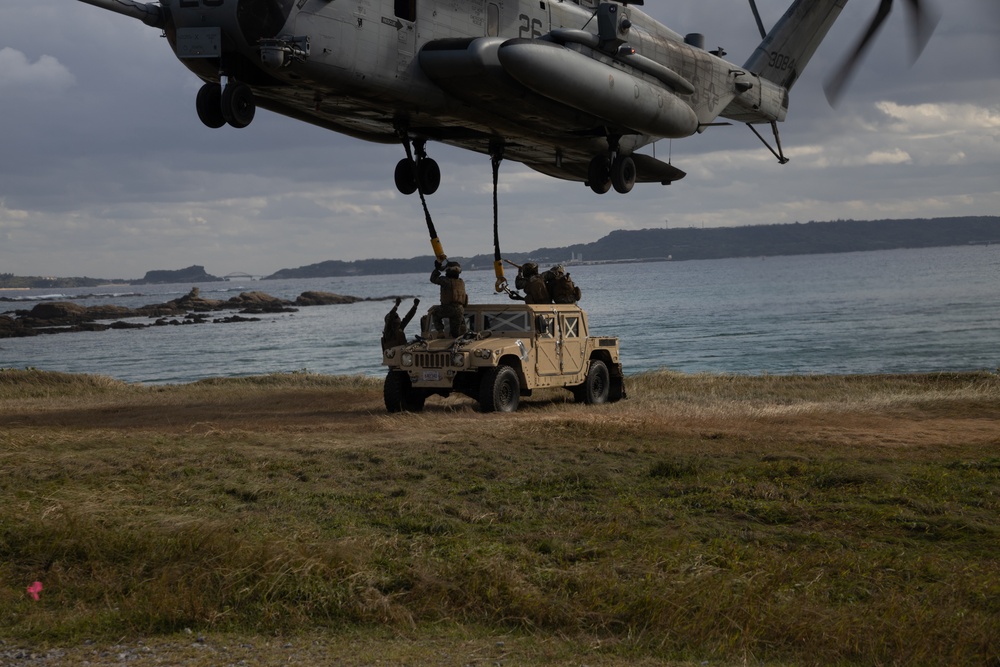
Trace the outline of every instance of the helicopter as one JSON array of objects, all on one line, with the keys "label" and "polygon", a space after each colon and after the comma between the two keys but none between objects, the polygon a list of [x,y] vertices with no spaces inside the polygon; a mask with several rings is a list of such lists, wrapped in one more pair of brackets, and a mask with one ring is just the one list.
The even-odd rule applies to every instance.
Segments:
[{"label": "helicopter", "polygon": [[[782,164],[786,163],[777,124],[787,117],[791,89],[848,0],[795,0],[771,30],[765,30],[754,0],[749,0],[762,40],[743,66],[726,61],[723,49],[706,50],[702,34],[680,35],[636,8],[642,0],[626,3],[603,0],[161,0],[157,4],[130,0],[78,0],[135,19],[162,31],[177,58],[204,82],[194,100],[199,120],[210,128],[247,128],[260,108],[365,141],[402,144],[406,152],[393,171],[396,188],[403,194],[433,195],[441,183],[440,167],[426,152],[430,140],[521,163],[548,176],[585,183],[594,193],[629,193],[636,183],[672,184],[687,175],[681,169],[638,150],[662,139],[682,139],[734,121],[745,123]],[[828,97],[834,102],[891,9],[892,0],[882,0],[871,24],[827,86]],[[935,22],[916,0],[910,0],[918,42],[926,43]],[[770,125],[774,146],[755,128]]]}]

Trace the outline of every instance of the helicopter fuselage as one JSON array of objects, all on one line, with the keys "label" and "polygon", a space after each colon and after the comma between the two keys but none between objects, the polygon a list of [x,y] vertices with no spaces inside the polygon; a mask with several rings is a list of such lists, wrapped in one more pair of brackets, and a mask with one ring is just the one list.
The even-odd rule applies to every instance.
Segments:
[{"label": "helicopter fuselage", "polygon": [[405,144],[408,162],[397,165],[396,184],[403,193],[436,191],[441,175],[424,150],[427,141],[441,142],[523,163],[550,176],[586,182],[595,192],[629,192],[635,182],[669,183],[686,175],[676,167],[636,151],[662,138],[685,138],[726,121],[772,125],[786,118],[789,88],[847,0],[796,0],[744,67],[723,60],[724,51],[705,51],[701,34],[680,35],[634,7],[603,0],[165,0],[157,5],[131,0],[81,0],[161,27],[178,59],[205,82],[196,102],[200,119],[211,127],[249,125],[257,106],[366,141]]},{"label": "helicopter fuselage", "polygon": [[485,153],[499,140],[504,143],[504,156],[559,175],[560,165],[578,165],[563,176],[579,178],[594,154],[608,152],[608,136],[616,137],[616,150],[628,153],[661,138],[683,138],[705,128],[721,115],[750,123],[784,119],[788,96],[776,86],[708,52],[634,8],[610,5],[617,13],[610,44],[602,44],[600,33],[586,32],[600,6],[546,1],[499,2],[355,0],[351,2],[316,0],[163,0],[165,32],[178,59],[207,83],[230,78],[250,85],[260,107],[369,141],[398,142],[402,130],[412,137],[444,142]]}]

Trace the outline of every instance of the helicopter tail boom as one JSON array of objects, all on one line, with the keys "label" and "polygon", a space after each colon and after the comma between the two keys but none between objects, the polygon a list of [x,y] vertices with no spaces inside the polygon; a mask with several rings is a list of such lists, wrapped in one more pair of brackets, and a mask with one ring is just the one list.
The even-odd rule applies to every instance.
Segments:
[{"label": "helicopter tail boom", "polygon": [[848,0],[796,0],[745,63],[744,67],[762,78],[780,85],[789,90],[798,78],[846,4]]},{"label": "helicopter tail boom", "polygon": [[82,2],[137,19],[149,26],[157,28],[163,28],[165,24],[163,12],[159,6],[130,0],[78,0]]}]

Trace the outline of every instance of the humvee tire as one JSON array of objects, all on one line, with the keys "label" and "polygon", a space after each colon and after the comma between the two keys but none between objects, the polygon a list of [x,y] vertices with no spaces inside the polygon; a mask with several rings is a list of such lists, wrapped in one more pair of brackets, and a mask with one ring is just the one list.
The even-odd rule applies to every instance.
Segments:
[{"label": "humvee tire", "polygon": [[624,377],[619,375],[620,376],[612,376],[610,382],[608,400],[609,403],[614,403],[619,401],[626,396],[625,395]]},{"label": "humvee tire", "polygon": [[583,386],[583,401],[587,404],[602,404],[607,402],[609,393],[610,383],[610,377],[608,369],[604,362],[600,360],[592,360],[590,366],[586,379]]},{"label": "humvee tire", "polygon": [[408,373],[390,370],[386,376],[383,389],[384,401],[387,411],[391,413],[396,413],[405,411],[412,412],[419,412],[423,410],[426,394],[422,389],[413,389]]},{"label": "humvee tire", "polygon": [[520,384],[517,372],[509,365],[502,364],[487,370],[483,373],[480,386],[479,399],[480,408],[482,412],[516,412],[519,402]]}]

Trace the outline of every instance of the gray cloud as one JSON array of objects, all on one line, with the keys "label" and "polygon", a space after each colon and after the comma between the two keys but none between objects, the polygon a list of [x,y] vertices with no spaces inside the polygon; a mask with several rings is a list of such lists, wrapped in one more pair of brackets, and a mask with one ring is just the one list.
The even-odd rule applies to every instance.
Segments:
[{"label": "gray cloud", "polygon": [[44,55],[34,62],[29,62],[25,54],[9,47],[0,48],[0,91],[6,92],[36,89],[45,90],[65,87],[72,84],[73,76],[59,61],[49,55]]}]

